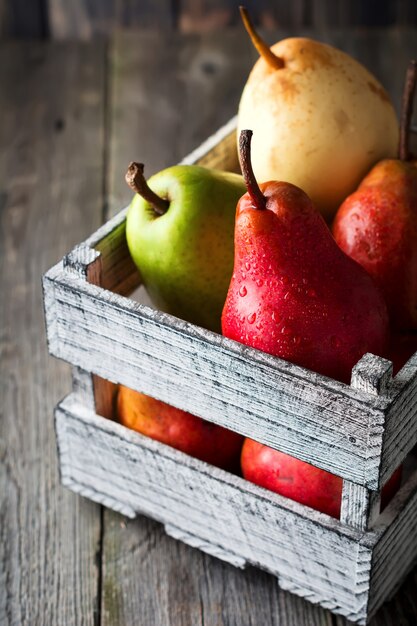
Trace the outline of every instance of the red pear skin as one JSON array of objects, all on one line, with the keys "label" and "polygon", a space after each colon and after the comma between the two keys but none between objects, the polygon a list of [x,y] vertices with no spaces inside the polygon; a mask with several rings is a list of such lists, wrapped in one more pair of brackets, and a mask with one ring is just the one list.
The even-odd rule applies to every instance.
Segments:
[{"label": "red pear skin", "polygon": [[[241,465],[244,478],[254,483],[335,518],[340,518],[341,499],[343,482],[341,478],[295,458],[250,439],[245,439],[242,450]],[[381,510],[387,505],[400,486],[403,468],[399,467],[383,487],[381,495]]]},{"label": "red pear skin", "polygon": [[222,315],[222,331],[225,336],[346,383],[350,381],[352,367],[367,352],[384,356],[388,341],[388,318],[386,306],[382,295],[367,272],[345,254],[337,245],[323,219],[304,192],[292,184],[280,182],[268,182],[258,186],[265,197],[265,209],[256,208],[248,192],[239,201],[236,214],[234,270]]},{"label": "red pear skin", "polygon": [[395,376],[399,371],[416,352],[417,354],[417,333],[396,333],[391,336],[387,357],[393,364],[393,375]]},{"label": "red pear skin", "polygon": [[117,405],[118,418],[122,424],[144,435],[168,445],[194,457],[223,469],[236,472],[239,468],[239,461],[243,440],[242,436],[232,431],[204,420],[196,416],[126,387],[119,386]]},{"label": "red pear skin", "polygon": [[406,330],[417,329],[417,166],[411,162],[391,159],[382,161],[375,166],[361,183],[357,190],[344,201],[336,215],[333,227],[333,234],[341,249],[364,268],[373,278],[383,292],[388,306],[391,322],[394,328]]}]

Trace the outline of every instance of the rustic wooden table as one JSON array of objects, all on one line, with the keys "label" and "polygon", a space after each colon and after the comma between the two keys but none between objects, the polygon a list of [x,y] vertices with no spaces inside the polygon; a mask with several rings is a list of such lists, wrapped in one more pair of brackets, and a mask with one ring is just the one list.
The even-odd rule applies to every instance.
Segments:
[{"label": "rustic wooden table", "polygon": [[[75,245],[126,204],[131,195],[122,178],[127,164],[133,158],[145,161],[147,175],[176,162],[235,113],[241,90],[255,55],[241,30],[203,36],[162,35],[149,32],[121,33],[109,43],[3,43],[0,48],[0,258],[1,262],[0,317],[1,390],[0,401],[0,625],[61,626],[76,625],[211,626],[346,626],[348,622],[278,589],[275,578],[255,569],[241,571],[166,537],[160,525],[141,517],[131,522],[60,487],[57,465],[52,413],[54,404],[71,389],[69,367],[48,357],[45,343],[40,275]],[[316,33],[317,37],[332,42],[363,61],[383,81],[398,107],[406,62],[417,55],[417,30]],[[406,580],[395,598],[380,610],[372,626],[417,624],[417,569]]]}]

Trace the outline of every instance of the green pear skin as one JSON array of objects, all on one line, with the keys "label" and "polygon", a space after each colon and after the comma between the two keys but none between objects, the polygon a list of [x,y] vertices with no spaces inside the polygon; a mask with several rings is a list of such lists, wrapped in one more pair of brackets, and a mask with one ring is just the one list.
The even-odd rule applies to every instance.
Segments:
[{"label": "green pear skin", "polygon": [[142,280],[155,306],[161,310],[180,318],[216,332],[221,332],[221,315],[233,270],[234,254],[234,226],[237,201],[247,190],[240,175],[189,165],[178,165],[159,172],[147,181],[150,188],[159,196],[169,200],[169,209],[162,215],[158,216],[150,204],[137,194],[133,198],[127,214],[126,233],[130,253],[141,274]]}]

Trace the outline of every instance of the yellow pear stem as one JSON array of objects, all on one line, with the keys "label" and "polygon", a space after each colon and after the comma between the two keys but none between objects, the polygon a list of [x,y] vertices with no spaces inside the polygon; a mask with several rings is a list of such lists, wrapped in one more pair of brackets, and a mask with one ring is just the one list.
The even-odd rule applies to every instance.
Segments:
[{"label": "yellow pear stem", "polygon": [[259,53],[270,66],[275,69],[281,69],[285,66],[284,60],[273,53],[270,48],[262,39],[256,31],[252,21],[246,8],[240,5],[239,9],[243,23],[250,37],[253,44]]},{"label": "yellow pear stem", "polygon": [[253,203],[255,209],[263,210],[266,209],[266,198],[262,193],[257,182],[252,168],[251,159],[251,139],[253,134],[252,130],[242,130],[239,137],[239,159],[243,177],[250,197]]},{"label": "yellow pear stem", "polygon": [[130,188],[136,193],[146,200],[152,207],[155,213],[162,216],[168,209],[170,204],[168,200],[162,198],[152,191],[148,185],[144,176],[144,165],[136,162],[131,162],[125,175],[125,179]]},{"label": "yellow pear stem", "polygon": [[409,144],[410,124],[413,111],[413,104],[417,78],[417,61],[411,59],[407,69],[405,83],[402,100],[400,131],[398,158],[401,160],[406,161],[410,159]]}]

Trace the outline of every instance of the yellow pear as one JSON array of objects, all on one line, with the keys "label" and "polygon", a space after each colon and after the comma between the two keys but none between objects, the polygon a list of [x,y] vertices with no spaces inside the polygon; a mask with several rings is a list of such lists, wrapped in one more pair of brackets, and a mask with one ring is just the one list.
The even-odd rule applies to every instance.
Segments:
[{"label": "yellow pear", "polygon": [[245,9],[241,8],[242,18],[255,46],[261,55],[252,70],[242,93],[238,115],[238,137],[242,129],[253,130],[252,159],[254,174],[259,181],[279,180],[293,183],[305,191],[325,217],[330,220],[344,199],[356,189],[361,180],[375,163],[382,159],[396,155],[399,135],[398,121],[389,96],[374,76],[349,55],[331,46],[307,38],[288,38],[268,47],[255,32]]}]

